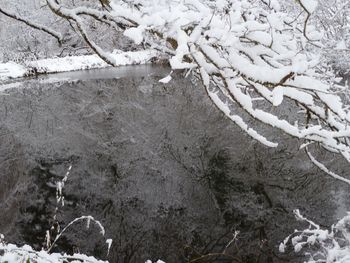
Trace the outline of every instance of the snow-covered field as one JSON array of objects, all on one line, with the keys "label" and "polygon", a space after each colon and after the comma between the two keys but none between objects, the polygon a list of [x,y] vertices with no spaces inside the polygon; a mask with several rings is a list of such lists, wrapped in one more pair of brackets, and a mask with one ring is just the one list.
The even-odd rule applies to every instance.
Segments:
[{"label": "snow-covered field", "polygon": [[[63,72],[81,70],[101,68],[109,67],[109,65],[96,55],[87,55],[83,56],[74,56],[59,58],[53,58],[34,61],[27,61],[20,64],[14,63],[15,62],[0,63],[0,81],[22,77],[35,74],[39,74]],[[149,63],[157,54],[155,51],[149,50],[130,52],[123,52],[116,49],[113,53],[113,57],[117,62],[118,66],[132,65]]]}]

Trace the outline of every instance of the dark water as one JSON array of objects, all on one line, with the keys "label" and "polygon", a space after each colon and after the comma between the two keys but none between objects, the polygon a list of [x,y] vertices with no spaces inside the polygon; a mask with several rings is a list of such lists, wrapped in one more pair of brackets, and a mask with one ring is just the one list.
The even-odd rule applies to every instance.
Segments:
[{"label": "dark water", "polygon": [[[55,183],[62,179],[71,164],[72,168],[64,192],[65,206],[59,209],[57,217],[62,227],[80,215],[91,215],[102,222],[106,229],[106,237],[114,239],[110,255],[106,258],[106,245],[96,226],[87,230],[85,223],[76,225],[63,236],[54,251],[81,252],[114,262],[142,262],[161,259],[168,263],[185,262],[203,256],[203,260],[195,262],[303,262],[302,254],[280,254],[277,247],[284,237],[303,226],[293,218],[292,209],[299,208],[303,214],[325,226],[329,226],[349,209],[349,188],[327,177],[313,167],[303,152],[298,151],[298,142],[270,132],[281,144],[277,149],[269,149],[250,139],[220,114],[206,96],[204,90],[190,79],[184,79],[180,74],[174,76],[174,81],[166,85],[157,82],[169,72],[167,68],[148,66],[60,74],[9,84],[1,88],[16,87],[3,92],[0,99],[0,233],[4,233],[7,240],[19,244],[27,243],[39,250],[42,246],[46,229],[52,225],[56,202]],[[327,156],[328,163],[342,172],[346,172],[347,166],[338,163],[336,156]],[[240,232],[236,241],[226,248],[236,230]],[[204,255],[224,252],[232,256],[210,257]],[[233,255],[240,261],[232,260]]]}]

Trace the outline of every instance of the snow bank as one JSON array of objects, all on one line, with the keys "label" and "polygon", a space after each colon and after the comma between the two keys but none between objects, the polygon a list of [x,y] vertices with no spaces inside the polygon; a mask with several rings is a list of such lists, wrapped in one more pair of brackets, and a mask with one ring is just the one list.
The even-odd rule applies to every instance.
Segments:
[{"label": "snow bank", "polygon": [[0,81],[3,80],[11,78],[15,78],[22,77],[27,73],[27,71],[26,67],[23,66],[15,63],[13,62],[9,62],[7,63],[0,63]]},{"label": "snow bank", "polygon": [[75,254],[71,255],[55,253],[49,254],[45,251],[37,251],[33,250],[30,246],[26,245],[19,247],[13,244],[4,244],[0,242],[0,258],[0,262],[16,263],[21,262],[30,262],[45,263],[50,262],[54,263],[73,262],[96,263],[108,263],[108,261],[99,260],[93,257],[80,254]]},{"label": "snow bank", "polygon": [[[52,253],[50,254],[43,250],[41,251],[36,251],[32,249],[29,245],[25,245],[21,247],[19,247],[13,244],[6,244],[2,242],[0,236],[0,262],[15,263],[21,262],[25,262],[48,263],[46,262],[55,263],[73,262],[86,263],[108,263],[108,261],[99,260],[93,257],[82,254],[75,254],[71,255],[56,253]],[[163,261],[159,260],[153,263],[166,263]],[[152,261],[148,260],[144,263],[152,263]]]},{"label": "snow bank", "polygon": [[[0,81],[4,81],[4,80],[22,77],[38,73],[42,74],[45,73],[52,73],[72,71],[81,70],[102,68],[109,67],[109,65],[96,55],[88,55],[84,56],[74,56],[59,58],[55,58],[24,62],[23,65],[17,64],[13,62],[4,63],[0,63]],[[112,55],[118,66],[141,64],[145,64],[150,62],[152,58],[156,57],[157,53],[152,50],[145,50],[141,51],[129,52],[114,51]]]}]

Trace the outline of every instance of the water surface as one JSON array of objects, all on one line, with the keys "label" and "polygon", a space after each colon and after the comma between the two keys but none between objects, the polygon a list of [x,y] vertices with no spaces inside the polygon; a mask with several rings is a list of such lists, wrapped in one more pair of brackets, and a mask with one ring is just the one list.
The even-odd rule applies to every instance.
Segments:
[{"label": "water surface", "polygon": [[[226,119],[210,102],[201,86],[190,78],[186,79],[180,74],[175,74],[172,82],[167,85],[157,82],[171,71],[166,67],[148,65],[56,74],[4,84],[1,88],[0,123],[0,230],[10,242],[27,243],[39,250],[43,244],[45,231],[52,225],[56,203],[55,183],[62,179],[71,164],[72,168],[64,191],[65,206],[59,209],[57,219],[62,226],[82,215],[91,215],[102,222],[106,229],[106,236],[114,240],[110,255],[106,258],[106,245],[95,227],[86,230],[86,224],[78,224],[61,239],[55,250],[87,253],[112,262],[139,262],[162,259],[168,263],[186,262],[210,253],[225,253],[237,257],[243,262],[303,262],[301,255],[290,254],[282,255],[278,252],[279,241],[302,225],[293,218],[292,210],[298,208],[311,219],[328,226],[349,209],[349,189],[321,174],[298,149],[298,141],[266,131],[282,143],[277,149],[269,149],[252,140]],[[342,173],[348,168],[333,156],[328,161]],[[204,256],[202,262],[230,262],[226,256],[216,258]],[[240,231],[235,242],[226,248],[236,231]]]}]

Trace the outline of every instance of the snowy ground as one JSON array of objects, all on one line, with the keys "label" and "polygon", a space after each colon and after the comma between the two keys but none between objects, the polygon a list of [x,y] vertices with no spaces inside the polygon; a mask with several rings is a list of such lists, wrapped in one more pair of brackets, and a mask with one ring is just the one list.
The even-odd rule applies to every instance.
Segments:
[{"label": "snowy ground", "polygon": [[22,247],[18,247],[12,244],[6,244],[0,243],[0,262],[16,263],[19,262],[30,262],[45,263],[50,262],[54,263],[65,262],[69,261],[70,262],[78,262],[101,263],[106,263],[109,261],[104,261],[98,260],[93,257],[91,257],[81,254],[68,255],[64,254],[55,253],[49,254],[45,251],[34,251],[30,246],[26,245]]},{"label": "snowy ground", "polygon": [[[65,72],[70,71],[103,68],[110,66],[107,64],[96,55],[87,55],[85,56],[74,56],[59,58],[46,59],[35,61],[28,61],[21,64],[13,63],[15,62],[0,63],[0,81],[22,77],[38,73],[39,74],[50,73]],[[156,52],[151,50],[147,50],[131,52],[123,52],[116,50],[113,55],[119,66],[141,64],[145,64],[150,62],[152,58],[156,57]]]},{"label": "snowy ground", "polygon": [[[75,262],[86,263],[108,263],[108,261],[99,260],[93,257],[82,254],[75,254],[71,255],[56,253],[52,253],[50,254],[43,250],[41,251],[36,251],[32,249],[29,245],[25,245],[21,247],[19,247],[13,244],[6,244],[2,242],[0,237],[0,262],[15,263],[22,262],[51,263]],[[160,260],[159,259],[156,263],[166,263]],[[146,263],[151,263],[153,262],[147,259]]]},{"label": "snowy ground", "polygon": [[27,73],[27,71],[26,67],[23,66],[15,63],[13,62],[10,62],[6,63],[0,63],[0,80],[6,80],[6,79],[22,77]]}]

